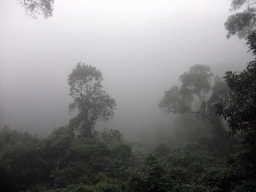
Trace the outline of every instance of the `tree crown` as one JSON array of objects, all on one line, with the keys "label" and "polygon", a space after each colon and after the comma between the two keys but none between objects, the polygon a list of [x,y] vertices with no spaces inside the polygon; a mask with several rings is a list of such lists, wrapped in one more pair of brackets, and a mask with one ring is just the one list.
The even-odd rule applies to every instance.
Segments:
[{"label": "tree crown", "polygon": [[230,12],[232,13],[227,19],[224,25],[227,31],[228,31],[227,38],[229,38],[234,35],[236,35],[241,39],[246,38],[248,34],[252,33],[256,28],[256,9],[255,4],[256,6],[256,0],[232,0]]},{"label": "tree crown", "polygon": [[68,77],[68,83],[70,86],[70,96],[74,97],[74,102],[69,105],[69,111],[75,110],[77,107],[78,111],[78,115],[74,118],[70,120],[70,126],[80,131],[84,135],[92,137],[92,130],[98,120],[108,121],[111,117],[112,119],[114,115],[113,109],[114,111],[116,104],[114,99],[110,98],[102,88],[101,82],[103,79],[101,72],[94,67],[82,63],[78,63],[76,67]]}]

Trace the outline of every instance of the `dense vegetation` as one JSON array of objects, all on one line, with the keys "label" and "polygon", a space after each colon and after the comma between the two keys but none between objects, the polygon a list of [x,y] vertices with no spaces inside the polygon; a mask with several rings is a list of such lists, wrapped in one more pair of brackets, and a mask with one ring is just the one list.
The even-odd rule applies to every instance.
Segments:
[{"label": "dense vegetation", "polygon": [[[95,125],[98,120],[109,120],[114,116],[115,102],[102,88],[101,81],[103,80],[101,72],[92,66],[79,63],[69,76],[70,94],[74,100],[69,107],[70,111],[77,110],[77,116],[71,119],[68,126],[54,129],[48,136],[44,137],[12,129],[7,125],[0,129],[0,192],[32,191],[59,192],[83,192],[95,191],[104,192],[110,191],[117,192],[153,192],[157,191],[162,192],[170,191],[177,192],[241,192],[255,191],[256,185],[256,59],[249,63],[246,69],[240,73],[228,71],[223,81],[219,76],[214,78],[209,66],[198,64],[194,65],[186,72],[180,76],[181,85],[173,87],[165,92],[158,106],[166,113],[178,114],[173,125],[176,129],[175,134],[170,135],[167,130],[142,137],[135,141],[127,141],[118,130],[105,130],[101,132],[94,130]],[[236,35],[240,38],[247,38],[248,49],[256,55],[255,14],[256,16],[255,0],[232,0],[231,13],[224,25],[228,32],[227,38]],[[52,16],[54,0],[19,0],[27,14],[35,18],[41,15],[46,19]],[[221,118],[226,120],[228,127],[223,126]]]},{"label": "dense vegetation", "polygon": [[[175,86],[165,94],[159,105],[169,112],[181,114],[176,122],[180,122],[181,126],[177,130],[177,134],[172,139],[167,137],[161,143],[151,141],[150,148],[144,140],[134,141],[126,141],[118,130],[107,130],[100,132],[93,129],[97,119],[107,120],[113,116],[113,110],[116,102],[104,92],[100,83],[102,79],[101,73],[93,67],[79,63],[69,77],[70,90],[74,100],[71,108],[78,107],[78,116],[70,120],[70,125],[53,130],[51,134],[46,137],[41,137],[13,130],[6,126],[1,129],[0,134],[0,191],[109,191],[119,192],[124,191],[171,191],[188,192],[192,191],[209,192],[218,191],[222,192],[255,191],[256,183],[256,102],[256,60],[250,62],[245,70],[240,73],[227,72],[225,78],[228,88],[216,77],[214,87],[210,87],[209,79],[212,75],[208,66],[198,65],[191,67],[189,71],[181,75],[181,88]],[[256,56],[256,34],[254,33],[246,39],[250,49]],[[213,112],[227,120],[229,132],[232,137],[228,137],[220,120]],[[194,109],[191,104],[196,94],[199,98],[200,106],[198,110]],[[211,127],[209,132],[205,131],[207,127]]]},{"label": "dense vegetation", "polygon": [[[239,153],[235,153],[227,158],[220,157],[216,151],[209,150],[211,143],[208,147],[203,143],[193,143],[180,145],[176,148],[172,148],[166,144],[161,144],[150,150],[145,150],[144,146],[138,142],[126,142],[118,130],[107,130],[103,132],[97,132],[93,138],[76,135],[67,127],[63,127],[56,129],[48,136],[44,138],[32,135],[26,132],[22,133],[5,126],[1,131],[0,136],[1,146],[0,167],[1,191],[233,191],[249,190],[253,189],[255,181],[251,174],[254,174],[252,167],[253,163],[250,158],[245,159],[247,155],[243,149]],[[251,164],[247,164],[250,160]],[[249,173],[247,169],[251,169]]]}]

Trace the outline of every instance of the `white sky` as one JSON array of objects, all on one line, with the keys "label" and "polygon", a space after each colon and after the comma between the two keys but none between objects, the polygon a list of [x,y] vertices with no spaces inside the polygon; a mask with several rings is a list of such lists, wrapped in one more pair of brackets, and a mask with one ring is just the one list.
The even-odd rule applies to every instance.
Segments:
[{"label": "white sky", "polygon": [[69,122],[68,109],[68,103],[72,102],[68,94],[67,76],[79,61],[96,66],[103,74],[104,79],[103,84],[105,89],[110,96],[116,99],[117,105],[114,120],[107,125],[121,130],[128,133],[140,128],[155,125],[167,118],[158,111],[157,105],[163,95],[163,92],[178,82],[178,77],[192,65],[198,63],[210,65],[214,71],[223,74],[227,70],[242,70],[252,58],[247,52],[245,42],[233,37],[229,40],[226,39],[226,32],[224,28],[224,23],[229,14],[230,0],[160,0],[156,1],[134,0],[125,1],[121,0],[86,0],[66,0],[56,1],[54,6],[53,17],[46,20],[42,18],[35,20],[27,16],[16,0],[1,0],[0,5],[0,78],[0,125],[9,124],[12,128],[30,130],[35,133],[47,133],[55,127],[65,125]]}]

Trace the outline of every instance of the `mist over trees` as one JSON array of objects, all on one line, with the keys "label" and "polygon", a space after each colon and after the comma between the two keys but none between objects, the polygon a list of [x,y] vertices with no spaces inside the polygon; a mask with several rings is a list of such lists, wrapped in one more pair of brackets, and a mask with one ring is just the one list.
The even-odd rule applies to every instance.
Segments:
[{"label": "mist over trees", "polygon": [[[193,191],[252,191],[255,187],[255,112],[255,60],[248,64],[247,69],[240,73],[227,72],[225,79],[227,86],[220,78],[216,77],[213,85],[211,85],[213,75],[209,66],[197,64],[191,67],[188,72],[183,73],[180,77],[182,83],[180,87],[176,86],[165,92],[163,99],[159,102],[159,107],[168,113],[189,114],[197,114],[210,123],[213,135],[209,136],[205,135],[204,142],[200,139],[191,143],[184,143],[174,146],[170,143],[162,143],[148,149],[139,141],[126,141],[118,130],[108,130],[91,132],[97,119],[102,115],[106,120],[113,116],[113,109],[115,102],[103,91],[101,86],[102,76],[101,72],[92,66],[79,63],[69,76],[70,95],[75,99],[70,108],[78,107],[78,113],[78,128],[73,127],[72,120],[68,126],[55,129],[46,137],[33,136],[27,132],[23,133],[13,130],[6,126],[0,131],[0,190],[5,191],[113,191],[119,192],[148,191],[180,191],[184,192]],[[215,105],[217,109],[217,114],[228,119],[228,128],[234,136],[238,134],[244,137],[224,138],[225,132],[220,120],[215,114]],[[255,33],[248,37],[249,48],[254,52]],[[221,152],[220,144],[223,148],[230,146],[234,150]],[[200,102],[199,109],[192,105],[193,101]],[[208,148],[211,144],[212,136],[214,140],[214,148]],[[221,134],[215,130],[222,130]],[[76,134],[76,129],[81,134]],[[90,117],[94,117],[90,123]],[[197,117],[191,115],[192,119]]]},{"label": "mist over trees", "polygon": [[[188,72],[183,73],[180,77],[181,85],[180,87],[174,86],[169,90],[165,91],[164,95],[162,99],[158,105],[166,114],[170,113],[183,115],[186,114],[192,114],[192,119],[199,119],[194,115],[198,115],[202,120],[201,124],[205,124],[205,129],[210,129],[210,132],[214,140],[216,146],[219,150],[223,150],[223,144],[217,147],[218,143],[220,143],[220,138],[225,140],[226,136],[225,129],[220,120],[215,114],[214,107],[214,103],[219,97],[224,96],[228,93],[228,89],[224,82],[220,78],[216,76],[213,84],[212,80],[213,74],[211,71],[209,66],[200,64],[196,64],[190,68]],[[182,121],[189,121],[189,119],[187,118]],[[189,126],[192,126],[191,122]]]},{"label": "mist over trees", "polygon": [[[170,143],[157,144],[154,148],[147,148],[143,145],[143,141],[127,141],[118,130],[95,131],[92,137],[91,128],[83,125],[88,122],[81,122],[80,134],[76,134],[72,124],[53,130],[51,134],[46,137],[33,136],[27,132],[23,133],[13,130],[6,126],[0,131],[0,189],[4,191],[112,191],[120,192],[147,191],[180,191],[184,192],[193,191],[228,191],[232,192],[245,191],[253,191],[255,187],[256,170],[255,161],[255,85],[255,59],[248,64],[246,69],[240,73],[228,71],[224,78],[227,85],[216,76],[213,86],[211,83],[212,73],[208,65],[195,65],[179,77],[182,83],[180,87],[175,86],[165,92],[163,99],[159,102],[159,106],[168,113],[177,113],[181,115],[196,114],[210,122],[212,133],[220,133],[213,130],[224,130],[219,118],[215,114],[215,108],[218,115],[227,119],[228,129],[233,137],[223,139],[223,133],[209,136],[205,135],[204,140],[183,143],[174,146]],[[97,99],[96,105],[87,105],[96,100],[94,96],[105,96],[109,98],[101,88],[102,74],[94,67],[79,63],[69,76],[70,93],[74,98],[80,113],[87,114],[89,110],[82,111],[81,109],[92,109],[98,118],[100,114],[98,107],[95,112],[95,106],[104,106],[105,100]],[[254,33],[246,40],[251,51],[255,52],[254,44],[256,37]],[[223,147],[229,146],[234,149],[222,152],[217,144]],[[198,111],[196,105],[192,105],[193,100],[200,103]],[[211,148],[209,142],[213,137],[215,146]],[[89,133],[84,134],[84,129],[89,129]],[[88,120],[85,115],[82,120]],[[197,117],[191,115],[191,119]]]},{"label": "mist over trees", "polygon": [[[0,130],[0,191],[13,192],[34,192],[38,191],[53,192],[82,192],[110,192],[169,192],[228,192],[255,191],[256,181],[256,58],[247,65],[243,71],[239,72],[228,71],[223,79],[213,74],[209,65],[197,64],[192,65],[179,76],[180,83],[168,82],[172,87],[164,92],[158,106],[166,115],[170,113],[175,115],[175,119],[168,129],[164,128],[157,124],[152,132],[144,131],[138,139],[126,139],[119,130],[105,127],[102,131],[94,128],[98,121],[106,122],[114,117],[114,111],[117,105],[115,99],[111,98],[103,88],[103,76],[99,68],[79,62],[68,76],[69,94],[73,100],[69,105],[69,112],[74,111],[76,116],[70,119],[67,125],[55,128],[49,135],[45,136],[34,135],[28,132],[18,131],[6,125]],[[51,15],[52,8],[54,1],[42,0],[26,0],[22,2],[27,10],[33,14],[40,12],[47,18]],[[249,50],[256,56],[256,32],[252,32],[246,39]],[[235,11],[251,1],[243,0],[232,0],[232,6]],[[250,29],[236,28],[228,35],[237,35],[242,38]],[[238,15],[230,22],[242,21],[242,26],[248,26],[248,20],[243,21],[243,15]],[[136,78],[131,87],[138,83]],[[175,133],[171,132],[174,126],[176,128]],[[227,126],[223,126],[226,121]]]}]

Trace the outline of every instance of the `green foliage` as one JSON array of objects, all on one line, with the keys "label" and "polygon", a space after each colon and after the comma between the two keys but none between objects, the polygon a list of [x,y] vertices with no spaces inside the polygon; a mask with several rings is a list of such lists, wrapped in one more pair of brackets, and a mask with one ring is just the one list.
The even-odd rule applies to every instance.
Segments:
[{"label": "green foliage", "polygon": [[131,144],[130,142],[131,149],[132,147],[131,163],[131,169],[135,170],[136,169],[142,166],[144,162],[144,159],[148,156],[148,152],[146,148],[141,143],[137,142],[132,142]]},{"label": "green foliage", "polygon": [[160,191],[169,191],[172,185],[171,179],[172,178],[168,177],[168,174],[164,168],[157,160],[155,156],[151,154],[147,158],[143,167],[141,171],[132,175],[129,185],[132,191],[153,191],[151,192]]},{"label": "green foliage", "polygon": [[232,192],[243,192],[254,191],[256,187],[256,180],[252,178],[248,178],[250,179],[244,180],[240,183],[242,184],[239,184],[234,187]]},{"label": "green foliage", "polygon": [[[230,131],[231,134],[235,134],[239,132],[243,134],[255,134],[256,128],[256,112],[255,114],[256,108],[256,60],[249,62],[247,68],[242,72],[238,73],[229,71],[226,73],[225,80],[231,91],[227,96],[220,99],[216,105],[217,107],[217,113],[222,117],[227,120]],[[255,32],[247,38],[247,43],[249,46],[249,51],[252,50],[254,55],[256,55],[256,49],[255,45],[256,37]]]},{"label": "green foliage", "polygon": [[68,127],[63,127],[53,130],[51,134],[45,138],[39,138],[26,133],[21,133],[5,127],[0,133],[0,141],[3,143],[0,151],[0,187],[1,191],[92,191],[114,191],[118,192],[125,191],[177,191],[181,192],[198,191],[206,192],[211,191],[237,191],[246,189],[250,191],[254,186],[254,172],[247,168],[252,168],[253,160],[249,161],[251,152],[246,150],[234,155],[230,156],[228,160],[228,166],[225,166],[223,159],[218,159],[211,153],[204,150],[201,146],[192,144],[186,145],[178,149],[172,150],[164,144],[158,145],[154,150],[155,155],[150,155],[146,156],[148,152],[141,146],[137,143],[132,144],[132,148],[121,141],[108,143],[99,138],[80,137],[75,137],[73,131]]},{"label": "green foliage", "polygon": [[27,189],[31,184],[42,183],[47,182],[49,178],[49,174],[48,170],[47,165],[44,161],[39,154],[40,150],[43,146],[42,139],[36,136],[33,136],[26,132],[22,133],[15,130],[10,130],[9,127],[5,126],[0,133],[0,139],[2,142],[2,146],[0,152],[0,170],[6,177],[3,182],[5,186],[8,190]]},{"label": "green foliage", "polygon": [[190,172],[195,173],[201,173],[206,170],[212,167],[219,167],[223,166],[224,168],[224,161],[221,159],[219,159],[212,154],[212,153],[205,150],[200,146],[195,144],[187,144],[180,148],[173,150],[168,157],[167,160],[169,162],[175,167],[179,167],[185,169]]},{"label": "green foliage", "polygon": [[247,44],[249,48],[248,52],[251,51],[252,51],[252,54],[255,55],[256,55],[256,32],[255,31],[253,32],[249,35],[248,35],[246,44]]},{"label": "green foliage", "polygon": [[216,188],[221,192],[229,192],[250,191],[255,191],[255,187],[256,181],[255,177],[250,176],[246,176],[246,172],[245,171],[242,167],[238,165],[238,166],[233,168],[229,167],[230,168],[226,170],[222,170],[214,168],[213,168],[207,171],[200,180],[203,185]]},{"label": "green foliage", "polygon": [[75,138],[75,136],[72,130],[68,127],[59,127],[61,128],[54,129],[50,135],[46,138],[44,140],[44,147],[42,153],[43,153],[45,157],[49,158],[54,165],[57,165],[60,158],[65,155],[67,151],[71,145]]},{"label": "green foliage", "polygon": [[256,1],[254,0],[232,0],[231,8],[230,10],[232,13],[227,19],[225,23],[224,24],[227,31],[228,31],[227,38],[229,38],[234,35],[236,35],[241,39],[247,37],[247,35],[251,34],[255,29],[256,21],[256,10],[255,5]]},{"label": "green foliage", "polygon": [[98,174],[103,173],[108,177],[123,179],[127,178],[127,172],[129,169],[129,162],[131,155],[131,147],[127,146],[122,143],[116,145],[110,148],[106,143],[94,138],[94,139],[82,137],[73,142],[71,146],[56,169],[52,173],[52,177],[54,180],[54,184],[56,188],[65,187],[73,183],[76,184],[83,183],[89,185],[99,182],[97,180]]},{"label": "green foliage", "polygon": [[5,159],[1,159],[0,164],[0,191],[9,191],[7,190],[11,187],[10,184],[10,168],[7,162],[5,161],[3,160]]},{"label": "green foliage", "polygon": [[102,88],[101,81],[103,80],[101,72],[94,67],[80,63],[78,63],[76,67],[68,77],[68,83],[70,86],[70,96],[74,97],[74,102],[69,105],[69,109],[70,111],[78,109],[78,115],[70,120],[70,127],[74,128],[74,129],[79,131],[81,135],[91,137],[93,137],[92,130],[96,124],[97,120],[102,120],[107,121],[114,116],[114,112],[113,111],[116,105],[115,100],[109,97],[106,93]]},{"label": "green foliage", "polygon": [[95,191],[120,191],[124,186],[124,181],[128,179],[130,168],[131,148],[115,138],[121,138],[121,133],[113,130],[112,132],[117,133],[118,137],[114,137],[115,145],[112,141],[110,146],[110,144],[96,138],[92,139],[87,137],[75,137],[73,131],[68,127],[61,127],[52,131],[50,135],[45,138],[38,138],[27,133],[23,133],[13,130],[6,126],[1,130],[0,135],[1,146],[0,153],[0,187],[1,191],[20,191],[24,190],[37,191],[43,191],[49,188],[64,189],[68,191],[70,186],[75,185],[74,191],[78,191],[84,189]]},{"label": "green foliage", "polygon": [[125,187],[124,188],[124,183],[121,182],[117,180],[111,179],[103,175],[101,177],[101,181],[98,183],[94,185],[88,185],[80,183],[81,184],[72,184],[64,188],[55,189],[54,192],[123,192]]},{"label": "green foliage", "polygon": [[234,73],[230,71],[226,73],[225,79],[228,85],[231,90],[231,92],[228,96],[221,99],[217,104],[217,113],[226,119],[230,128],[231,134],[235,134],[238,131],[244,133],[252,132],[255,131],[256,125],[256,113],[255,115],[256,107],[256,62],[254,60],[248,64],[247,69],[239,74],[235,72]]},{"label": "green foliage", "polygon": [[100,142],[100,141],[88,138],[81,138],[74,142],[73,142],[67,154],[63,158],[62,162],[59,165],[53,172],[52,176],[54,179],[54,183],[55,187],[64,187],[70,184],[75,183],[81,183],[92,184],[93,181],[96,174],[104,170],[102,169],[107,169],[111,163],[108,157],[110,151],[107,146]]},{"label": "green foliage", "polygon": [[[256,112],[256,60],[249,62],[247,68],[243,71],[239,73],[235,72],[228,71],[224,77],[230,89],[230,93],[226,96],[218,100],[216,104],[217,111],[218,115],[219,115],[227,120],[229,129],[231,135],[237,135],[241,136],[241,143],[239,152],[229,157],[228,164],[229,162],[229,167],[228,171],[224,177],[228,179],[235,182],[235,184],[231,183],[229,188],[234,188],[233,191],[245,190],[249,191],[255,187],[256,169]],[[256,50],[255,43],[256,39],[255,32],[247,38],[247,43],[249,46],[249,50],[252,50],[254,55],[256,54]]]},{"label": "green foliage", "polygon": [[101,133],[100,136],[102,140],[108,144],[108,145],[113,146],[121,142],[122,142],[123,138],[123,135],[119,132],[121,131],[116,130],[112,130],[112,129],[108,131],[107,130]]},{"label": "green foliage", "polygon": [[[175,189],[178,191],[219,191],[217,185],[210,185],[202,182],[202,180],[206,175],[210,177],[212,175],[208,172],[212,169],[215,168],[220,171],[225,168],[225,164],[224,159],[220,159],[216,158],[213,154],[203,149],[199,146],[194,144],[189,144],[182,147],[178,149],[173,150],[168,157],[167,160],[171,169],[182,170],[183,176],[183,185]],[[174,172],[174,175],[179,174]]]},{"label": "green foliage", "polygon": [[171,150],[170,149],[166,144],[163,143],[155,147],[155,150],[154,148],[153,152],[156,156],[158,158],[162,158],[167,156],[167,154],[168,156]]},{"label": "green foliage", "polygon": [[155,191],[165,192],[169,191],[174,192],[181,192],[202,191],[202,192],[217,191],[216,187],[212,187],[201,185],[198,180],[198,183],[191,180],[191,172],[186,170],[183,168],[178,166],[174,166],[167,162],[159,162],[154,155],[150,154],[147,158],[143,166],[140,171],[133,173],[128,183],[130,191],[150,191],[154,192]]},{"label": "green foliage", "polygon": [[53,185],[54,181],[53,180],[50,176],[55,168],[60,165],[63,161],[65,156],[75,139],[75,136],[72,130],[68,127],[59,127],[61,128],[54,129],[50,135],[43,140],[43,146],[38,152],[40,156],[44,161],[46,164],[49,171],[49,180],[50,185]]}]

